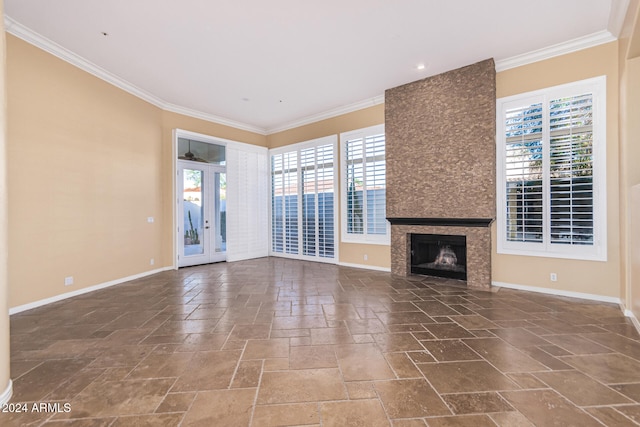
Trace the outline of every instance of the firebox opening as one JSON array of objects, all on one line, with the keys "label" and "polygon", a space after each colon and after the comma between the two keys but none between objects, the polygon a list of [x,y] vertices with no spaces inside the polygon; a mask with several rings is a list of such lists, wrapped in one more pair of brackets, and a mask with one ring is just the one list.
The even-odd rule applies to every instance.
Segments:
[{"label": "firebox opening", "polygon": [[411,273],[414,274],[433,276],[463,280],[467,280],[466,255],[466,237],[453,235],[417,234],[411,234]]}]

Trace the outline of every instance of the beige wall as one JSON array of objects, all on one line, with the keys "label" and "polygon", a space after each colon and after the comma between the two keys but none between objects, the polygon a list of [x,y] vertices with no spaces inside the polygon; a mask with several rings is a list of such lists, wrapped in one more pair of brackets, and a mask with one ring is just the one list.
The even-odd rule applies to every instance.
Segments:
[{"label": "beige wall", "polygon": [[[330,135],[338,135],[344,132],[355,130],[384,123],[384,104],[380,104],[371,107],[299,127],[267,136],[267,147],[275,148],[306,141]],[[356,244],[339,242],[339,263],[355,264],[388,269],[390,268],[390,251],[388,245]],[[340,215],[336,224],[340,228]],[[336,165],[340,165],[338,157]],[[339,197],[339,205],[341,200]]]},{"label": "beige wall", "polygon": [[620,134],[620,215],[621,239],[621,296],[626,307],[632,310],[636,318],[640,318],[640,170],[637,163],[640,158],[640,144],[638,140],[640,136],[640,73],[640,4],[639,0],[635,0],[631,3],[619,45],[620,69],[620,114],[619,118]]},{"label": "beige wall", "polygon": [[[174,127],[242,142],[265,145],[267,137],[192,118],[166,112],[83,71],[13,36],[7,36],[8,157],[9,211],[9,305],[15,307],[92,286],[173,265],[172,222],[173,181],[172,136]],[[63,286],[67,275],[75,277],[73,286]],[[146,221],[151,216],[156,220],[151,224]]]},{"label": "beige wall", "polygon": [[[162,181],[161,113],[159,109],[107,83],[12,36],[8,36],[7,41],[9,188],[9,246],[10,304],[16,306],[150,270],[150,258],[161,261],[163,216],[161,187],[157,183]],[[63,279],[68,276],[74,276],[74,285],[65,287]],[[156,217],[156,223],[147,224],[148,216]]]},{"label": "beige wall", "polygon": [[[616,298],[620,297],[620,248],[619,215],[619,190],[618,95],[618,42],[612,42],[607,44],[497,73],[497,98],[603,75],[607,76],[607,208],[608,260],[604,262],[581,261],[575,260],[496,254],[495,222],[493,228],[493,242],[494,253],[492,258],[493,281],[512,284],[584,293]],[[552,272],[557,274],[558,282],[550,282],[550,276]]]},{"label": "beige wall", "polygon": [[[0,397],[6,391],[10,380],[10,330],[8,310],[9,306],[8,299],[8,275],[7,256],[8,252],[7,235],[7,208],[6,142],[6,113],[5,90],[5,46],[4,23],[0,22],[0,62],[0,180],[0,301]],[[0,15],[3,11],[3,0],[0,0]]]}]

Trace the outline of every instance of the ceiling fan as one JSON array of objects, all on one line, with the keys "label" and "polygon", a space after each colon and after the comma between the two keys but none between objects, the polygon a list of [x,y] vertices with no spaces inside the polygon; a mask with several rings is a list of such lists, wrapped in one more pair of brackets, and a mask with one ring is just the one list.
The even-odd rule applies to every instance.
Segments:
[{"label": "ceiling fan", "polygon": [[188,140],[188,151],[183,155],[178,157],[179,159],[184,160],[185,160],[208,163],[208,161],[199,157],[198,157],[193,153],[191,152],[190,147],[191,140]]}]

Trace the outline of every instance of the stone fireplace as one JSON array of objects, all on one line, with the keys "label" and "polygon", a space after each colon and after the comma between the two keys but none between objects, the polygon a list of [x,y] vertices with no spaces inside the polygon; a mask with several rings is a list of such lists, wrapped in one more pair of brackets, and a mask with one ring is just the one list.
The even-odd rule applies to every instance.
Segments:
[{"label": "stone fireplace", "polygon": [[[491,236],[490,225],[495,218],[496,204],[495,176],[496,172],[495,122],[495,67],[493,59],[485,61],[388,90],[385,94],[385,117],[387,180],[387,217],[391,224],[391,269],[393,274],[404,276],[412,274],[439,275],[464,280],[469,288],[489,290],[491,285]],[[440,246],[451,246],[453,241],[464,241],[465,249],[464,256],[454,250],[446,251],[441,261],[446,263],[456,259],[464,258],[464,276],[435,271],[427,265],[435,263],[438,254],[430,254],[427,261],[412,259],[412,241],[423,240],[430,234],[437,242],[438,236],[451,236],[450,242]]]}]

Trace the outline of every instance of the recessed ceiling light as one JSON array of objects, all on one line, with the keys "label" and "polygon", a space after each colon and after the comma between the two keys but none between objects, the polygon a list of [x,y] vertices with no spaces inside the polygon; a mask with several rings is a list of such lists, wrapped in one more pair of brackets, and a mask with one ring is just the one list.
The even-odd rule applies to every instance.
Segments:
[{"label": "recessed ceiling light", "polygon": [[416,68],[419,70],[424,70],[426,66],[423,64],[418,64]]}]

